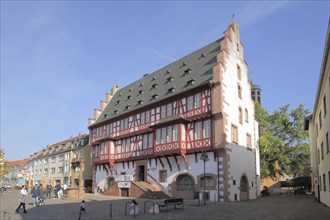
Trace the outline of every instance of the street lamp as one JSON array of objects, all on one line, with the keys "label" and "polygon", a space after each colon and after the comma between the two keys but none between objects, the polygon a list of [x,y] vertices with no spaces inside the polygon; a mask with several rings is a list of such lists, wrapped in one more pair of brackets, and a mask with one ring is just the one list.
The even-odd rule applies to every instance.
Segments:
[{"label": "street lamp", "polygon": [[201,155],[200,160],[203,160],[204,166],[204,175],[202,183],[204,183],[203,190],[203,195],[204,205],[206,204],[205,197],[206,197],[205,195],[206,191],[205,193],[206,189],[205,191],[206,184],[205,177],[205,162],[209,160],[208,155],[206,151],[204,151]]}]

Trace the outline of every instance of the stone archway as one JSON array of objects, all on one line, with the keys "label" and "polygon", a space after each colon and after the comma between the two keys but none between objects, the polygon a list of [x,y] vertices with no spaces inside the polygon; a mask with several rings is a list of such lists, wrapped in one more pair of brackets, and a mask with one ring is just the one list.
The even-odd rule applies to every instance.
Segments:
[{"label": "stone archway", "polygon": [[240,183],[240,201],[249,200],[249,190],[248,181],[246,176],[245,174],[241,176]]},{"label": "stone archway", "polygon": [[[174,192],[172,195],[175,197],[181,197],[185,199],[193,199],[194,197],[195,186],[195,182],[192,176],[187,174],[181,174],[176,177],[172,184],[174,187],[172,187]],[[174,189],[175,188],[175,191]]]}]

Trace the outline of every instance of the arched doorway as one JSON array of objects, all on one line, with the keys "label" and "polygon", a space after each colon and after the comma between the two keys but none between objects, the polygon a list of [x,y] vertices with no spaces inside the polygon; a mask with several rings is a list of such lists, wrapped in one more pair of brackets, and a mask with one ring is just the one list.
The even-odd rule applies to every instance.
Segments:
[{"label": "arched doorway", "polygon": [[240,199],[241,201],[246,200],[248,200],[249,199],[248,194],[249,194],[248,190],[249,186],[248,188],[248,183],[247,179],[245,175],[242,175],[240,182]]},{"label": "arched doorway", "polygon": [[193,199],[194,195],[194,180],[190,175],[184,174],[182,174],[178,176],[176,180],[176,197],[181,197],[185,199]]}]

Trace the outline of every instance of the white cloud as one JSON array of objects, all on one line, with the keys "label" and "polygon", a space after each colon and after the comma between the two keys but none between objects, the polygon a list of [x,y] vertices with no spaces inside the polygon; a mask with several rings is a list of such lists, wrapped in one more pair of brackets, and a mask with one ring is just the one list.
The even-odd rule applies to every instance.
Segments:
[{"label": "white cloud", "polygon": [[172,57],[165,55],[154,49],[143,46],[137,46],[140,48],[153,54],[168,60],[171,61],[175,61],[176,59]]},{"label": "white cloud", "polygon": [[271,2],[267,1],[265,2],[255,2],[248,6],[243,8],[239,13],[237,13],[239,21],[240,26],[244,26],[249,25],[253,23],[256,23],[261,20],[267,17],[272,15],[285,6],[293,2],[285,1],[275,1]]}]

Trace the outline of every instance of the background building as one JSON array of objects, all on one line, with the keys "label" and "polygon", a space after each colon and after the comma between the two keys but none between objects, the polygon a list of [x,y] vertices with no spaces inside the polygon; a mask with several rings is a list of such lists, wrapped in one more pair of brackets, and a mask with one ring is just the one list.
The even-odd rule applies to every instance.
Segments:
[{"label": "background building", "polygon": [[9,161],[7,163],[7,172],[3,177],[3,184],[5,185],[9,185],[13,187],[18,186],[26,185],[27,177],[27,161],[28,163],[29,159],[21,159],[23,160]]},{"label": "background building", "polygon": [[260,86],[255,84],[252,84],[251,95],[252,98],[255,102],[259,102],[261,105],[262,97],[261,92],[262,90]]},{"label": "background building", "polygon": [[330,207],[330,145],[329,141],[330,125],[330,118],[329,114],[330,106],[330,58],[329,54],[330,46],[330,22],[329,22],[321,67],[313,113],[312,115],[306,118],[305,128],[309,130],[310,144],[311,151],[310,152],[311,163],[312,179],[312,184],[315,191],[315,199]]},{"label": "background building", "polygon": [[[80,134],[75,137],[71,137],[68,139],[51,145],[47,147],[42,150],[31,155],[31,159],[28,164],[29,176],[31,179],[32,185],[36,183],[46,185],[48,182],[54,186],[58,181],[61,184],[68,183],[66,184],[70,185],[71,178],[71,159],[75,157],[79,157],[83,156],[85,160],[85,168],[83,173],[84,187],[92,188],[92,171],[90,165],[90,153],[89,136],[85,134]],[[76,178],[75,179],[75,185],[79,185],[79,167],[75,171]]]},{"label": "background building", "polygon": [[99,188],[109,195],[145,197],[182,197],[190,200],[205,191],[205,199],[213,201],[230,201],[254,199],[259,195],[260,189],[259,151],[257,147],[258,137],[258,125],[254,118],[254,103],[251,97],[251,84],[248,79],[247,65],[244,59],[244,49],[241,40],[237,22],[232,22],[224,33],[224,37],[150,74],[146,74],[142,78],[123,88],[113,87],[112,91],[106,96],[106,101],[101,101],[99,110],[94,110],[94,119],[89,119],[90,139],[93,150],[92,154],[94,170],[93,180]]}]

